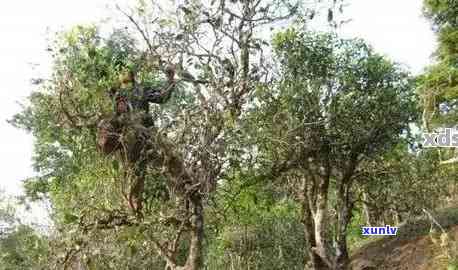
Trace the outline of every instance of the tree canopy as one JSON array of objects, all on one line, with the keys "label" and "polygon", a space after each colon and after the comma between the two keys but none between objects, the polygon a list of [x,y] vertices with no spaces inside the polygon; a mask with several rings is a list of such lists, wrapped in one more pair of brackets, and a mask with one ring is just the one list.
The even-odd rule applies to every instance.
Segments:
[{"label": "tree canopy", "polygon": [[[53,230],[42,236],[30,227],[16,224],[0,238],[0,269],[160,269],[171,270],[232,269],[351,269],[351,250],[362,242],[361,227],[367,225],[377,226],[397,225],[429,209],[447,206],[454,200],[456,169],[440,166],[440,152],[419,147],[418,127],[424,124],[425,131],[442,123],[454,123],[454,94],[456,6],[454,1],[425,1],[425,13],[433,23],[440,41],[436,63],[423,75],[414,77],[398,63],[379,53],[362,39],[343,39],[333,31],[323,32],[312,31],[306,27],[311,20],[322,18],[333,28],[340,26],[339,14],[345,11],[343,1],[222,1],[188,1],[171,4],[140,1],[129,11],[118,8],[125,21],[108,32],[99,25],[79,25],[56,35],[47,48],[54,60],[51,77],[38,80],[27,102],[9,123],[32,133],[35,139],[33,165],[37,175],[23,182],[27,201],[47,200],[52,206]],[[0,227],[2,218],[12,218],[0,209]]]}]

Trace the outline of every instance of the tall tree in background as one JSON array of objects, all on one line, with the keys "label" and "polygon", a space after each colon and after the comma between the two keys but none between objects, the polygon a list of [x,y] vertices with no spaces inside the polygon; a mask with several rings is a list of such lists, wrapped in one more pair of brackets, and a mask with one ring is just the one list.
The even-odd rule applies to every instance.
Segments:
[{"label": "tall tree in background", "polygon": [[258,88],[257,105],[252,112],[250,125],[255,127],[253,137],[257,138],[255,147],[260,154],[259,159],[264,166],[262,171],[272,171],[270,178],[283,175],[283,180],[294,186],[295,195],[302,208],[304,231],[312,269],[347,269],[349,262],[346,238],[355,200],[354,185],[359,179],[359,174],[366,161],[370,161],[395,145],[401,133],[406,129],[409,122],[413,121],[414,99],[409,76],[396,65],[376,53],[361,40],[341,40],[330,34],[305,33],[294,30],[289,30],[276,36],[274,40],[275,52],[280,62],[280,79],[271,87]]},{"label": "tall tree in background", "polygon": [[[448,0],[424,0],[424,9],[426,17],[430,19],[433,25],[433,29],[436,33],[438,40],[438,47],[435,54],[435,63],[427,68],[426,72],[419,77],[419,91],[423,98],[423,126],[426,132],[432,132],[434,128],[445,127],[454,127],[458,122],[457,108],[458,94],[458,1]],[[456,162],[458,153],[455,152],[455,157],[444,163]],[[444,153],[448,156],[454,153],[445,149]]]},{"label": "tall tree in background", "polygon": [[436,63],[428,68],[427,72],[420,78],[421,86],[425,99],[425,104],[424,125],[428,128],[430,124],[434,125],[446,124],[450,124],[454,125],[457,121],[456,108],[458,89],[458,24],[457,18],[458,8],[458,2],[450,0],[425,0],[424,3],[425,14],[431,21],[438,38],[438,47],[435,56]]}]

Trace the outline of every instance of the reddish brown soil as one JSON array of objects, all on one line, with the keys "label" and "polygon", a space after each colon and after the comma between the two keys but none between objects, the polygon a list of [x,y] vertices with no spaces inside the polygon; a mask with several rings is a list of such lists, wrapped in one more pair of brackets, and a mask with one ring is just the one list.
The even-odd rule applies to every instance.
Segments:
[{"label": "reddish brown soil", "polygon": [[[352,262],[353,270],[382,270],[386,269],[393,270],[437,270],[446,269],[446,261],[442,251],[438,243],[434,244],[430,235],[426,234],[427,235],[408,237],[401,237],[395,236],[383,238],[370,243],[355,251],[352,257]],[[458,240],[458,224],[449,228],[449,234]]]}]

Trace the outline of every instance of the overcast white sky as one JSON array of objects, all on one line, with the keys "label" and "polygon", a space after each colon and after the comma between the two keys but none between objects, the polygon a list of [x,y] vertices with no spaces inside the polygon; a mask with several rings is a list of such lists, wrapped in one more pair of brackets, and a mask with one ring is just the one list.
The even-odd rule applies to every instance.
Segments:
[{"label": "overcast white sky", "polygon": [[[105,4],[114,1],[102,0],[42,0],[38,1],[17,0],[13,1],[0,1],[0,96],[1,100],[0,113],[0,189],[4,189],[10,194],[19,194],[21,190],[21,180],[34,174],[31,168],[32,144],[32,137],[21,130],[17,130],[6,123],[7,119],[20,110],[17,101],[22,101],[31,92],[30,79],[38,74],[46,74],[49,66],[49,58],[45,51],[47,27],[56,30],[76,24],[98,21],[108,14]],[[418,73],[428,64],[435,45],[435,39],[427,21],[421,17],[421,10],[422,0],[348,0],[350,6],[345,9],[345,16],[354,19],[340,31],[344,36],[365,38],[378,51],[387,55],[396,61],[401,62],[409,66],[414,73]],[[34,70],[29,63],[40,63]],[[121,0],[117,2],[127,2]]]}]

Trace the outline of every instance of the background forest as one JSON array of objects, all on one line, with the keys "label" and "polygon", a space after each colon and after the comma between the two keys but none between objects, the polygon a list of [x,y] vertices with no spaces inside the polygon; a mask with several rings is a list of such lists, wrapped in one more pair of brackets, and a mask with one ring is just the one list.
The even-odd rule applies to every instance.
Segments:
[{"label": "background forest", "polygon": [[[334,30],[345,25],[345,6],[349,1],[244,0],[139,1],[130,9],[119,8],[113,13],[123,19],[116,27],[107,30],[106,25],[79,25],[53,36],[48,49],[53,59],[52,77],[33,79],[33,90],[22,110],[10,119],[10,124],[31,133],[35,138],[33,162],[37,175],[24,181],[25,195],[20,199],[23,204],[44,201],[50,204],[52,225],[46,232],[23,223],[14,200],[0,196],[0,270],[27,269],[163,269],[168,270],[273,269],[399,269],[387,266],[393,259],[383,262],[375,260],[357,260],[359,252],[371,249],[381,237],[361,236],[361,226],[400,226],[398,234],[388,239],[405,239],[424,235],[438,253],[427,258],[429,267],[411,269],[458,269],[458,246],[453,229],[458,223],[457,199],[458,153],[454,148],[425,148],[422,134],[454,126],[457,121],[458,75],[458,2],[454,0],[424,0],[424,12],[437,36],[438,46],[430,65],[420,76],[412,76],[408,69],[376,51],[365,40],[342,38]],[[327,31],[311,31],[309,24],[325,23]],[[406,259],[396,265],[409,265]],[[393,252],[389,245],[384,252]]]}]

